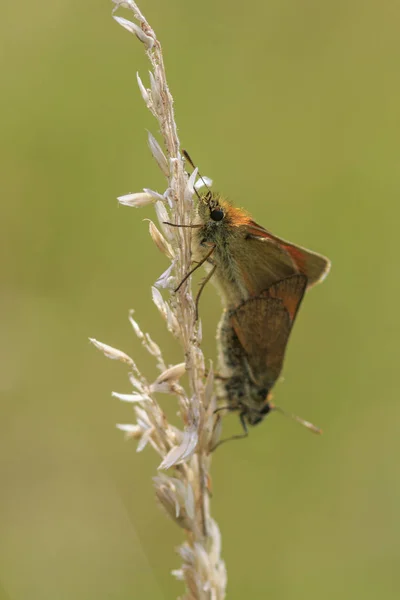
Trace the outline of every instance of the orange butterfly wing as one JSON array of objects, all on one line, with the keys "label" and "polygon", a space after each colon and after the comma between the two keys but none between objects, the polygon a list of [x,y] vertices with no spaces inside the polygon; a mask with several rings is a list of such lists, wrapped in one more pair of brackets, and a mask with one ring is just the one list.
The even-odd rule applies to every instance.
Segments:
[{"label": "orange butterfly wing", "polygon": [[262,244],[268,244],[264,254],[268,256],[269,249],[273,243],[279,246],[283,252],[285,252],[290,256],[297,271],[306,275],[308,282],[307,286],[311,286],[317,283],[322,282],[329,272],[331,264],[329,260],[324,256],[292,243],[273,234],[255,222],[250,220],[246,226],[247,232],[250,238],[257,241]]}]

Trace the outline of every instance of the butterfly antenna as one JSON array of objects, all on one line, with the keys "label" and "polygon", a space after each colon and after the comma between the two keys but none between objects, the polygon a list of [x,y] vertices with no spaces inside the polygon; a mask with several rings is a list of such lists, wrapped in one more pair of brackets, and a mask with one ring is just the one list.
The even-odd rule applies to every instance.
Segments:
[{"label": "butterfly antenna", "polygon": [[[182,149],[182,153],[184,157],[189,163],[192,167],[194,169],[196,169],[195,165],[187,151],[184,149]],[[198,170],[198,175],[201,180],[203,184],[211,195],[211,191],[208,186],[206,182]],[[199,193],[195,186],[194,185],[194,189],[196,194],[199,199],[201,199],[201,197]]]},{"label": "butterfly antenna", "polygon": [[303,419],[295,414],[284,411],[283,409],[270,403],[270,407],[271,409],[279,412],[285,416],[294,420],[302,425],[311,431],[316,434],[322,434],[322,429],[321,429],[310,422],[306,420]]}]

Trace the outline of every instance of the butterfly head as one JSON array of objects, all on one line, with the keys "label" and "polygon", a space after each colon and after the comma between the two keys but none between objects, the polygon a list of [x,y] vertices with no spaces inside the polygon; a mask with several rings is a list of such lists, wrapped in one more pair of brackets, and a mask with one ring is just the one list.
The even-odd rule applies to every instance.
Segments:
[{"label": "butterfly head", "polygon": [[214,229],[222,227],[227,228],[236,227],[240,225],[246,225],[250,220],[247,214],[241,209],[234,207],[217,193],[208,190],[205,194],[200,197],[198,205],[198,211],[201,221],[206,225]]},{"label": "butterfly head", "polygon": [[199,215],[203,223],[211,225],[215,224],[217,225],[224,221],[226,216],[226,210],[223,202],[219,195],[208,190],[205,194],[201,196],[199,200],[198,209]]},{"label": "butterfly head", "polygon": [[248,424],[254,426],[263,421],[266,415],[272,410],[272,406],[267,402],[261,408],[251,409],[247,407],[243,410],[245,419],[247,420]]},{"label": "butterfly head", "polygon": [[248,402],[240,404],[237,409],[240,411],[240,417],[246,421],[248,425],[254,426],[258,424],[273,410],[273,406],[269,402],[267,398],[262,404],[258,403],[258,405]]}]

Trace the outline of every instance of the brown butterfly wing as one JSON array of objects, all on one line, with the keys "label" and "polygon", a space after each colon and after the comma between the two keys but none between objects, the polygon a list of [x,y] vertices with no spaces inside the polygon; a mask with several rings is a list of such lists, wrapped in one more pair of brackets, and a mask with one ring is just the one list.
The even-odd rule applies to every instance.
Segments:
[{"label": "brown butterfly wing", "polygon": [[263,292],[263,295],[267,295],[268,297],[280,299],[283,305],[289,314],[291,322],[291,327],[293,324],[308,284],[308,278],[303,274],[299,273],[295,275],[278,282]]},{"label": "brown butterfly wing", "polygon": [[269,254],[272,242],[280,247],[282,251],[287,253],[292,260],[295,267],[295,271],[302,273],[307,276],[309,286],[322,282],[329,272],[331,263],[326,257],[290,242],[273,234],[259,225],[255,221],[251,221],[246,225],[246,229],[249,236],[249,240],[253,240],[263,245],[267,244],[264,253],[266,257],[264,262],[267,263],[269,259]]},{"label": "brown butterfly wing", "polygon": [[307,278],[301,274],[297,274],[274,284],[258,296],[249,299],[232,312],[231,319],[232,326],[244,350],[247,364],[253,380],[256,384],[269,389],[274,385],[280,374],[282,369],[286,348],[292,327],[307,285]]},{"label": "brown butterfly wing", "polygon": [[275,283],[299,272],[295,262],[287,250],[285,249],[274,240],[266,238],[261,240],[252,236],[247,236],[242,244],[238,245],[235,249],[233,256],[240,272],[240,278],[244,283],[249,296],[257,296],[265,290]]}]

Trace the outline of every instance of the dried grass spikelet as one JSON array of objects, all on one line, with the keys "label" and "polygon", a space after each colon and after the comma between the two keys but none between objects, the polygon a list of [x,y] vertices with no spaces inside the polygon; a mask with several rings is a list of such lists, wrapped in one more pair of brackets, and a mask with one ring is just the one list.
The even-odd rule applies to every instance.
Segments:
[{"label": "dried grass spikelet", "polygon": [[175,254],[171,246],[155,225],[150,219],[149,221],[149,232],[152,239],[155,244],[160,251],[169,259],[174,260]]},{"label": "dried grass spikelet", "polygon": [[[123,195],[118,198],[119,203],[125,206],[137,208],[154,204],[159,228],[150,220],[149,231],[152,241],[171,263],[157,279],[151,291],[153,301],[169,331],[181,344],[184,362],[174,365],[168,365],[160,348],[141,328],[131,312],[129,318],[133,331],[146,351],[154,358],[159,375],[149,380],[141,373],[133,359],[126,353],[92,339],[92,343],[108,357],[122,362],[129,367],[130,390],[112,393],[114,398],[132,405],[136,422],[116,425],[126,437],[136,441],[138,453],[150,445],[161,458],[157,474],[153,479],[156,498],[167,514],[186,533],[186,540],[178,550],[183,565],[172,573],[186,585],[186,600],[221,600],[225,597],[226,571],[221,555],[221,539],[218,527],[210,513],[210,449],[217,443],[220,433],[220,416],[215,414],[216,405],[212,364],[205,381],[205,362],[200,346],[202,335],[200,322],[195,323],[195,305],[189,281],[184,283],[177,294],[171,293],[191,267],[191,228],[172,228],[164,222],[189,223],[193,215],[193,196],[195,187],[202,185],[204,180],[198,182],[197,169],[188,178],[185,172],[174,115],[173,102],[167,83],[161,46],[154,32],[133,0],[114,0],[114,13],[120,6],[133,12],[133,22],[115,15],[116,22],[141,41],[151,64],[148,86],[137,73],[138,87],[146,106],[156,118],[163,142],[163,148],[150,131],[148,135],[148,146],[157,164],[167,179],[167,189],[162,193],[146,188],[141,192]],[[169,423],[158,401],[159,394],[170,394],[176,398],[182,426],[176,427]],[[180,383],[184,374],[189,380],[188,390]]]},{"label": "dried grass spikelet", "polygon": [[117,198],[118,201],[121,205],[139,208],[155,203],[156,200],[153,195],[147,192],[141,193],[132,193],[121,196]]}]

